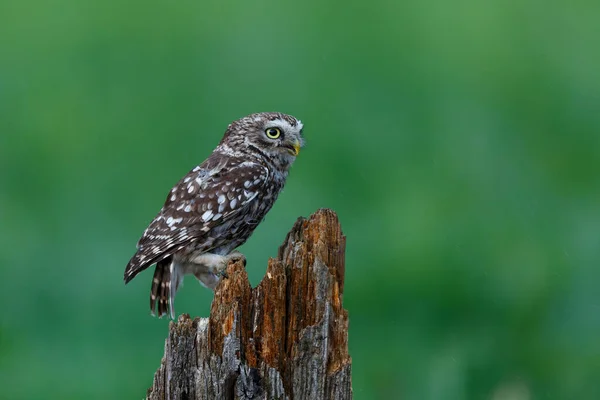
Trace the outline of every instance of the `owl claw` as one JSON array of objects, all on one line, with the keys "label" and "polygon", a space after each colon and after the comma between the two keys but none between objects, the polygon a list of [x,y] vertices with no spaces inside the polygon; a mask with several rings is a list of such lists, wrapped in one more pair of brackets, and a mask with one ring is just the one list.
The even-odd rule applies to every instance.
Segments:
[{"label": "owl claw", "polygon": [[246,260],[245,256],[241,253],[237,251],[235,251],[226,256],[226,261],[223,268],[216,272],[216,274],[219,278],[223,278],[227,279],[229,277],[226,270],[227,270],[227,266],[231,263],[237,263],[238,261],[242,261],[245,269],[246,265]]},{"label": "owl claw", "polygon": [[245,256],[241,253],[237,251],[234,251],[227,256],[228,262],[229,263],[235,263],[239,261],[242,261],[245,268],[246,266],[246,260]]}]

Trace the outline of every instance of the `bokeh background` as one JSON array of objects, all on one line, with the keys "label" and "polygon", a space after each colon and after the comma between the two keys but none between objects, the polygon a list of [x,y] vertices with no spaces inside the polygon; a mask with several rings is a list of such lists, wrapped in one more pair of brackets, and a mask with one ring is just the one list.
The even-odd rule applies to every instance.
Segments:
[{"label": "bokeh background", "polygon": [[[162,204],[171,185],[212,151],[230,121],[255,111],[283,111],[304,120],[307,145],[294,166],[287,186],[270,214],[243,249],[252,283],[256,285],[295,219],[325,206],[338,211],[347,240],[347,269],[344,303],[350,314],[349,346],[353,361],[353,384],[355,399],[600,399],[600,70],[600,2],[486,1],[279,1],[25,0],[0,2],[0,372],[2,399],[130,399],[143,397],[162,356],[168,321],[149,317],[147,300],[152,272],[145,272],[126,287],[121,276],[138,238]],[[212,295],[190,278],[178,296],[177,311],[207,316]]]}]

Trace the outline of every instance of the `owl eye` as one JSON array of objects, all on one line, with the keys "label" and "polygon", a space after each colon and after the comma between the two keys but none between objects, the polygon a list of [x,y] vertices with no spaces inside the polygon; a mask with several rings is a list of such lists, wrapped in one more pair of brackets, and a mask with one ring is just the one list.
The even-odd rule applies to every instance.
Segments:
[{"label": "owl eye", "polygon": [[265,130],[266,136],[272,139],[276,139],[280,137],[281,136],[281,132],[279,128],[268,128]]}]

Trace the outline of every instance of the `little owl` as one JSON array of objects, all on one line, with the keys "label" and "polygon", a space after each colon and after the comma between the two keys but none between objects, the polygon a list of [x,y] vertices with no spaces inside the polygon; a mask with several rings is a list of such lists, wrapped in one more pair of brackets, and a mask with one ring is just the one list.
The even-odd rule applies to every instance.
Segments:
[{"label": "little owl", "polygon": [[161,210],[144,232],[137,245],[137,251],[126,266],[124,278],[126,284],[141,271],[156,263],[150,298],[150,307],[153,315],[156,308],[159,318],[168,313],[174,319],[174,301],[175,295],[186,274],[192,274],[205,286],[214,291],[229,261],[245,258],[236,249],[246,241],[271,208],[284,185],[290,168],[303,144],[302,123],[292,116],[274,112],[251,114],[230,124],[221,141],[209,157],[201,164],[195,167],[172,188]]}]

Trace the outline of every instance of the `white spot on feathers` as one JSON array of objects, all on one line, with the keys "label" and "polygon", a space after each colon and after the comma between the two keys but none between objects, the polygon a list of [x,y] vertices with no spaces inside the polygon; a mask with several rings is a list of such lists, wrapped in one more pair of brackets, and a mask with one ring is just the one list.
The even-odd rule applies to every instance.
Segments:
[{"label": "white spot on feathers", "polygon": [[211,219],[213,215],[213,212],[209,210],[202,215],[202,220],[206,222],[207,221]]},{"label": "white spot on feathers", "polygon": [[222,214],[220,213],[216,213],[218,214],[215,214],[213,218],[212,217],[213,221],[219,220],[217,219],[221,218]]},{"label": "white spot on feathers", "polygon": [[231,209],[235,209],[236,203],[237,205],[237,201],[234,197],[230,202],[230,207]]},{"label": "white spot on feathers", "polygon": [[190,212],[191,210],[191,206],[189,205],[187,205],[184,210],[186,212]]},{"label": "white spot on feathers", "polygon": [[226,196],[224,195],[220,195],[218,198],[218,203],[221,204],[225,202],[226,198]]}]

